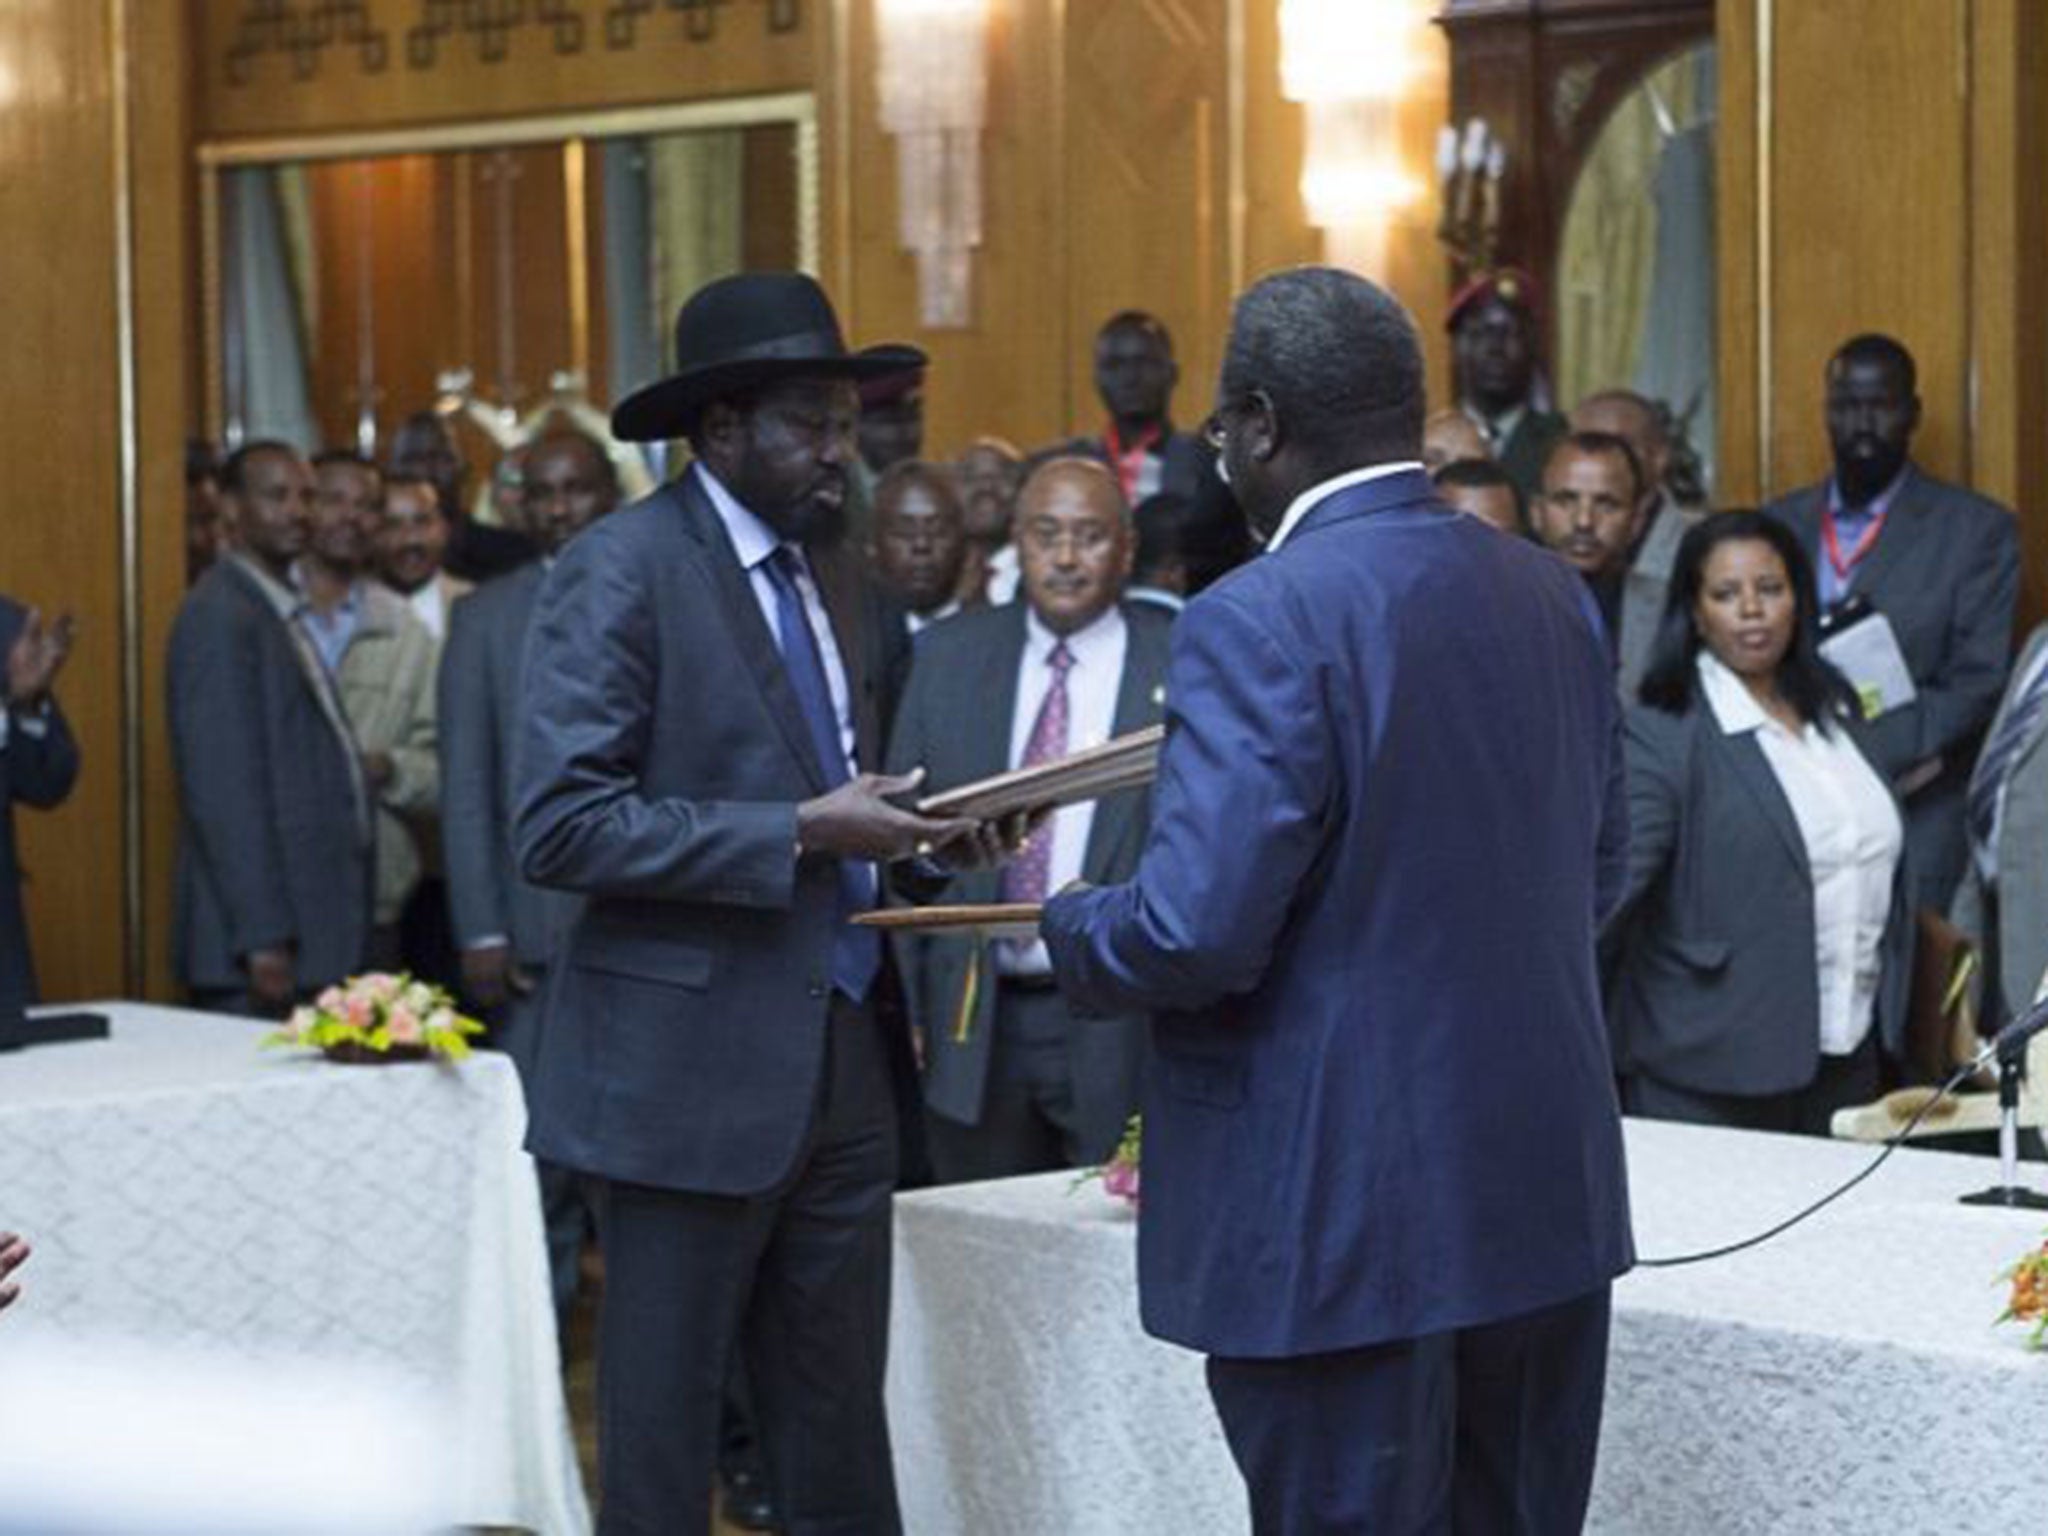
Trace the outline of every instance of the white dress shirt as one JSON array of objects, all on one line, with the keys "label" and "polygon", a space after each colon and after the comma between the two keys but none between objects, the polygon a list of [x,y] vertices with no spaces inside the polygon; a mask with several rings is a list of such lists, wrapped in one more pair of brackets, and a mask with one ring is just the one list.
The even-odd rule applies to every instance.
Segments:
[{"label": "white dress shirt", "polygon": [[948,601],[927,614],[922,614],[906,609],[904,615],[907,632],[914,637],[930,626],[959,613],[962,606],[957,598]]},{"label": "white dress shirt", "polygon": [[1017,598],[1021,578],[1020,555],[1012,541],[1001,546],[987,559],[988,577],[985,589],[985,600],[989,606],[1000,606]]},{"label": "white dress shirt", "polygon": [[1319,483],[1298,496],[1289,506],[1276,530],[1265,546],[1268,553],[1278,549],[1303,519],[1317,504],[1340,491],[1381,478],[1409,471],[1422,472],[1424,467],[1419,461],[1396,461],[1346,472]]},{"label": "white dress shirt", "polygon": [[1844,731],[1824,732],[1811,722],[1796,734],[1766,713],[1732,671],[1703,648],[1696,662],[1702,691],[1724,735],[1752,732],[1794,814],[1812,875],[1820,1008],[1818,1045],[1826,1056],[1847,1056],[1860,1045],[1872,1025],[1881,965],[1881,952],[1903,840],[1902,818],[1889,790]]},{"label": "white dress shirt", "polygon": [[1526,402],[1515,406],[1497,417],[1490,416],[1467,401],[1460,406],[1463,413],[1478,429],[1494,457],[1499,457],[1527,414]]},{"label": "white dress shirt", "polygon": [[412,610],[438,642],[445,640],[448,611],[449,607],[438,572],[405,598]]},{"label": "white dress shirt", "polygon": [[[750,586],[770,634],[780,646],[781,637],[775,588],[766,571],[766,561],[784,541],[757,516],[744,507],[700,460],[691,467],[708,496],[749,579]],[[797,583],[806,613],[823,664],[846,759],[848,777],[858,773],[856,734],[847,677],[832,626],[801,545],[789,546],[797,553],[800,572]]]},{"label": "white dress shirt", "polygon": [[[1128,627],[1119,607],[1114,606],[1087,626],[1064,637],[1053,634],[1027,606],[1025,643],[1021,652],[1008,758],[1010,768],[1022,766],[1024,753],[1054,676],[1048,659],[1063,637],[1073,663],[1067,673],[1068,713],[1067,753],[1104,743],[1111,737],[1128,646]],[[1038,836],[1052,836],[1047,892],[1055,893],[1081,876],[1096,807],[1092,800],[1056,810]],[[1048,975],[1051,964],[1042,941],[997,946],[998,969],[1005,975]]]}]

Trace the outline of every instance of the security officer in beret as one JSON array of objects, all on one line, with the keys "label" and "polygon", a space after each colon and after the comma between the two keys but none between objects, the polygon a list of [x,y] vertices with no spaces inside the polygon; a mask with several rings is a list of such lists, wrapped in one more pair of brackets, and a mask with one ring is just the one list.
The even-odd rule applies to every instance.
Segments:
[{"label": "security officer in beret", "polygon": [[1540,493],[1543,469],[1552,447],[1569,427],[1563,416],[1541,408],[1532,398],[1538,349],[1534,283],[1525,271],[1505,268],[1476,277],[1453,296],[1445,324],[1452,338],[1459,405],[1484,435],[1492,454],[1520,490],[1526,504]]}]

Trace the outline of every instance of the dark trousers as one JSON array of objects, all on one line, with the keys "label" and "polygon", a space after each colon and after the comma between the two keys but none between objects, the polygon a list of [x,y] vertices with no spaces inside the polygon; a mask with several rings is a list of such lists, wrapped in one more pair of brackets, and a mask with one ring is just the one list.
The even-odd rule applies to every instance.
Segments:
[{"label": "dark trousers", "polygon": [[[558,1331],[565,1331],[579,1282],[582,1250],[594,1221],[585,1181],[568,1169],[538,1157],[535,1161]],[[490,1043],[511,1058],[524,1084],[530,1085],[538,1058],[546,975],[545,967],[532,967],[533,990],[523,995],[516,994],[490,1016]]]},{"label": "dark trousers", "polygon": [[1873,1031],[1850,1056],[1822,1056],[1814,1081],[1787,1094],[1733,1095],[1697,1091],[1637,1073],[1622,1083],[1624,1112],[1639,1117],[1732,1128],[1828,1137],[1834,1111],[1876,1100],[1880,1087],[1878,1051]]},{"label": "dark trousers", "polygon": [[1022,986],[1007,980],[1000,983],[994,1010],[987,1079],[980,1120],[969,1126],[932,1111],[927,1113],[926,1138],[936,1182],[945,1184],[993,1179],[1095,1164],[1106,1160],[1122,1136],[1124,1123],[1091,1125],[1077,1103],[1069,1032],[1073,1026],[1068,1006],[1051,984]]},{"label": "dark trousers", "polygon": [[1581,1530],[1589,1497],[1603,1404],[1610,1306],[1608,1287],[1566,1303],[1500,1322],[1344,1352],[1264,1360],[1210,1358],[1207,1379],[1233,1455],[1249,1487],[1255,1536],[1566,1536]]},{"label": "dark trousers", "polygon": [[823,1089],[810,1136],[789,1181],[757,1199],[699,1195],[602,1180],[592,1181],[607,1277],[599,1337],[600,1536],[701,1536],[708,1528],[723,1396],[735,1340],[743,1352],[771,1486],[789,1536],[887,1536],[900,1528],[883,1402],[889,1302],[891,1196],[897,1170],[897,1125],[883,1040],[869,1010],[834,999]]}]

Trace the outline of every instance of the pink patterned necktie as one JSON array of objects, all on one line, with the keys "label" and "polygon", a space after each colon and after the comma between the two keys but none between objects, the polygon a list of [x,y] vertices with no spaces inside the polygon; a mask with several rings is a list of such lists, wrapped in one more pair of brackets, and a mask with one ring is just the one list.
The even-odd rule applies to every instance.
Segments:
[{"label": "pink patterned necktie", "polygon": [[[1059,641],[1046,659],[1053,676],[1027,741],[1021,766],[1028,767],[1059,759],[1068,753],[1069,703],[1067,675],[1074,661],[1063,640]],[[1002,899],[1012,902],[1042,903],[1049,894],[1050,869],[1055,817],[1049,817],[1015,858],[1003,867]]]}]

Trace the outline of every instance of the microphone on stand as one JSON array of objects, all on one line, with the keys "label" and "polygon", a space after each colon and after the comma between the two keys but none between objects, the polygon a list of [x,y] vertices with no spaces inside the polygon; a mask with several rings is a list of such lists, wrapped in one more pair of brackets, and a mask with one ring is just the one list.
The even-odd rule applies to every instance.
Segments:
[{"label": "microphone on stand", "polygon": [[2023,1054],[2025,1045],[2036,1035],[2048,1028],[2048,999],[2043,999],[2027,1012],[2000,1030],[1992,1041],[2001,1062],[2010,1054]]},{"label": "microphone on stand", "polygon": [[2032,1039],[2048,1027],[2048,1000],[2043,1000],[2000,1030],[1980,1054],[1980,1059],[1995,1056],[1999,1069],[2000,1126],[1999,1130],[2000,1184],[1960,1198],[1962,1204],[2048,1210],[2048,1197],[2020,1186],[2017,1179],[2020,1090],[2025,1078],[2027,1049]]}]

